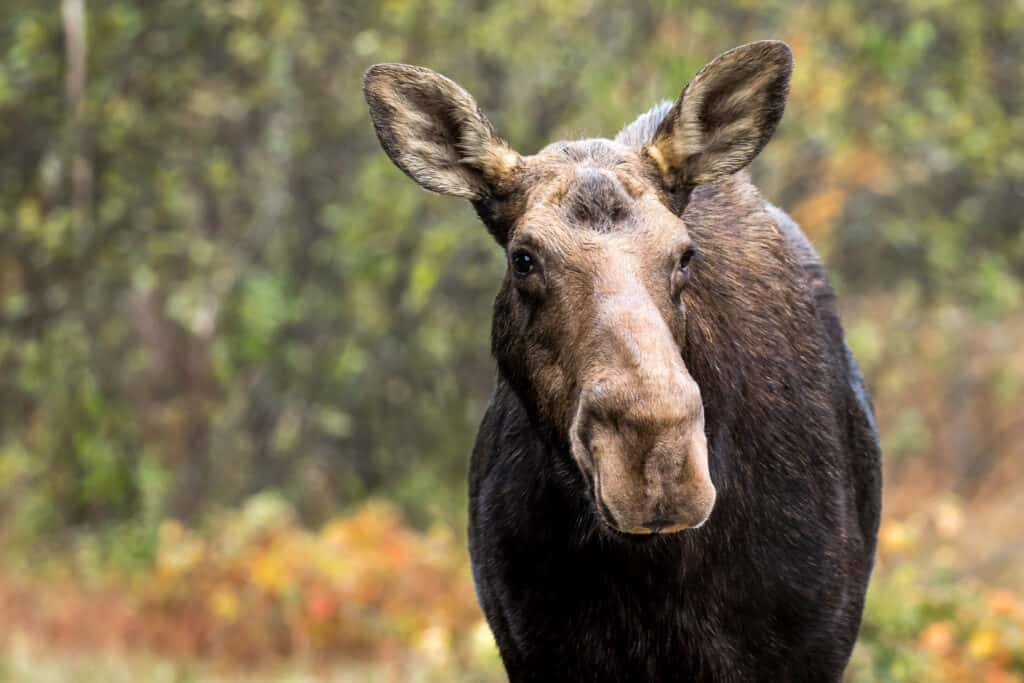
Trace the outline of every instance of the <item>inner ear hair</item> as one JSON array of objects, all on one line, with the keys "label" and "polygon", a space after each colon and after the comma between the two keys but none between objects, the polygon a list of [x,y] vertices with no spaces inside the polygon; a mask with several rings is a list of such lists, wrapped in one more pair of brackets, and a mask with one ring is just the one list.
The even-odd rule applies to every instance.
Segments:
[{"label": "inner ear hair", "polygon": [[364,78],[364,92],[372,120],[382,147],[395,164],[422,187],[443,194],[478,200],[510,192],[521,159],[496,133],[469,93],[453,81],[429,69],[405,64],[378,64],[368,70]]},{"label": "inner ear hair", "polygon": [[682,190],[713,181],[742,169],[752,161],[772,136],[783,114],[792,68],[792,56],[789,47],[778,41],[762,41],[738,47],[722,54],[702,69],[686,86],[680,96],[664,116],[649,143],[643,149],[643,153],[658,170],[665,184],[672,190]]}]

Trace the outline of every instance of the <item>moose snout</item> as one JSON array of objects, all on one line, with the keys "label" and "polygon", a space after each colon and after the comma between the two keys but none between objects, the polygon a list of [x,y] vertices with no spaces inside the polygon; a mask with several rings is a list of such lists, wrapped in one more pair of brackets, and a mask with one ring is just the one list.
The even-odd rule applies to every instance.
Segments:
[{"label": "moose snout", "polygon": [[678,390],[663,399],[671,402],[667,408],[660,411],[651,410],[651,399],[636,401],[635,387],[630,402],[622,401],[620,409],[610,408],[607,400],[581,404],[573,430],[573,453],[585,476],[590,477],[598,515],[607,525],[622,532],[633,534],[670,533],[699,526],[707,520],[715,503],[716,491],[710,477],[702,409],[698,395],[681,398]]}]

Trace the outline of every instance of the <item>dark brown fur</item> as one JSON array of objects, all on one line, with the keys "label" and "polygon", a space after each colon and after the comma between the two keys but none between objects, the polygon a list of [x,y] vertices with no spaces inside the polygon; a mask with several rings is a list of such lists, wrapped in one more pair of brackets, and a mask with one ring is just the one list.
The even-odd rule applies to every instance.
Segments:
[{"label": "dark brown fur", "polygon": [[499,368],[498,384],[479,433],[470,472],[470,547],[479,596],[512,680],[839,681],[855,639],[873,559],[879,512],[879,452],[870,403],[843,337],[832,293],[816,255],[794,222],[762,199],[742,169],[764,146],[781,117],[791,65],[789,50],[769,41],[731,50],[700,71],[673,106],[659,104],[612,140],[562,141],[526,158],[508,150],[461,87],[429,71],[402,65],[379,65],[366,74],[367,99],[384,148],[404,171],[427,188],[469,198],[511,262],[495,304],[492,346]]}]

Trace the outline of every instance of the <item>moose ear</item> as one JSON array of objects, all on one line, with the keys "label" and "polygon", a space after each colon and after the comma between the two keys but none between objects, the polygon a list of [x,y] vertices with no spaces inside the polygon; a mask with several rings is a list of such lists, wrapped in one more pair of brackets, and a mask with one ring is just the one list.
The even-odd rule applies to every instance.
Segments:
[{"label": "moose ear", "polygon": [[522,159],[498,136],[471,96],[455,82],[429,69],[403,64],[377,64],[367,71],[364,78],[364,93],[373,123],[382,147],[395,164],[422,187],[438,193],[474,200],[482,200],[509,193]]},{"label": "moose ear", "polygon": [[788,45],[778,41],[760,41],[738,47],[724,53],[705,66],[686,86],[678,99],[665,115],[647,145],[643,147],[643,154],[656,165],[668,189],[686,191],[697,185],[711,182],[740,170],[752,161],[772,136],[783,114],[792,68],[792,55]]}]

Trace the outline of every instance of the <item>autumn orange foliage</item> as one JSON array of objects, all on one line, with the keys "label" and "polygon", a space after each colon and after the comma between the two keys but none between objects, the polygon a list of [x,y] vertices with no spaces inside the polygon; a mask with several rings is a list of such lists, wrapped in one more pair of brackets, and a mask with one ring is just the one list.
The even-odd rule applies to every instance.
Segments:
[{"label": "autumn orange foliage", "polygon": [[[288,504],[272,495],[260,495],[200,533],[170,519],[161,524],[155,562],[146,572],[61,580],[0,573],[0,642],[19,632],[47,649],[87,652],[106,650],[144,652],[177,660],[197,660],[232,669],[264,667],[287,660],[322,662],[407,662],[460,676],[483,671],[488,679],[501,676],[496,651],[475,599],[464,542],[443,525],[424,532],[412,529],[390,505],[374,501],[313,531],[300,525]],[[1024,683],[1024,602],[1016,587],[998,588],[969,575],[959,546],[972,515],[953,498],[945,498],[881,527],[878,563],[857,648],[849,667],[849,682],[889,681],[967,683]]]},{"label": "autumn orange foliage", "polygon": [[151,574],[105,580],[99,589],[83,590],[83,586],[39,584],[25,578],[0,580],[0,602],[9,618],[0,630],[24,630],[57,646],[87,649],[110,647],[147,650],[171,657],[201,658],[256,665],[289,657],[381,658],[412,649],[434,659],[472,658],[482,623],[462,546],[447,528],[439,527],[422,534],[411,530],[388,504],[370,503],[349,517],[331,521],[317,531],[302,529],[287,506],[274,497],[256,497],[209,535],[201,535],[170,519],[161,525],[157,558]]}]

